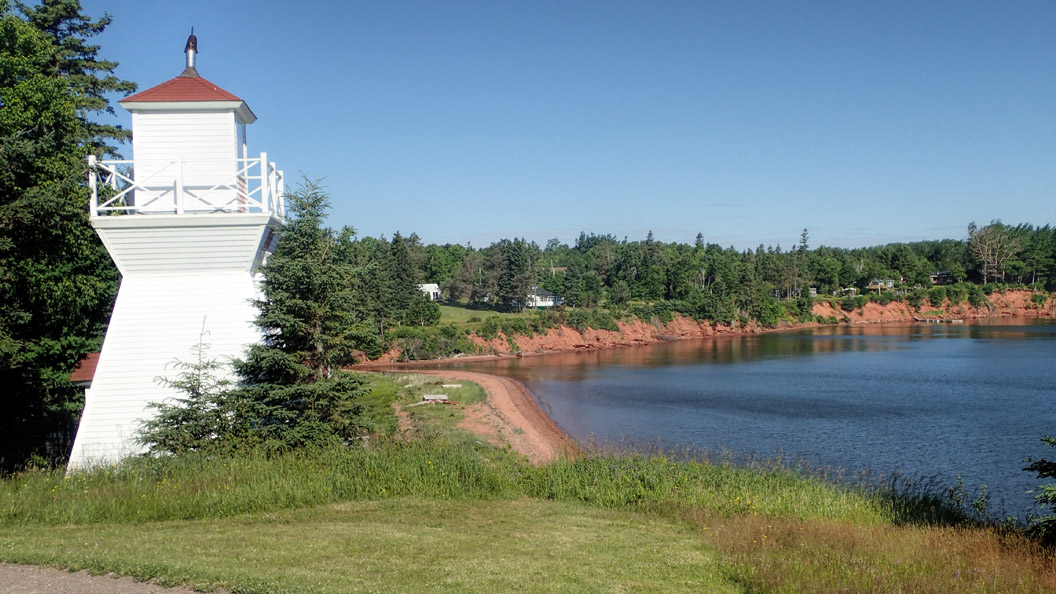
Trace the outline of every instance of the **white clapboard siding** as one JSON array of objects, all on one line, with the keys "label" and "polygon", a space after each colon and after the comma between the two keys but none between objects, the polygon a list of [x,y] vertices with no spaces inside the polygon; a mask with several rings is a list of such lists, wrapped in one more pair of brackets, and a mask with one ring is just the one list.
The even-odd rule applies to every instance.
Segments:
[{"label": "white clapboard siding", "polygon": [[253,279],[247,270],[241,274],[152,277],[126,277],[122,281],[91,388],[86,394],[86,402],[70,460],[70,468],[83,468],[114,462],[144,450],[135,438],[141,421],[154,415],[149,403],[163,401],[179,394],[158,382],[157,377],[175,379],[179,371],[173,367],[174,360],[193,361],[200,338],[210,347],[207,355],[227,361],[231,356],[242,356],[247,346],[261,339],[253,321],[257,312],[250,302],[256,295]]},{"label": "white clapboard siding", "polygon": [[122,281],[74,443],[68,468],[79,469],[114,462],[143,450],[135,439],[142,420],[152,417],[153,411],[148,405],[178,395],[156,381],[162,377],[175,378],[178,372],[172,365],[175,358],[191,362],[204,327],[210,357],[225,361],[243,356],[247,346],[261,339],[254,322],[257,311],[251,301],[260,297],[252,274],[265,252],[273,249],[281,223],[270,215],[229,213],[208,215],[122,216],[93,217],[92,221],[122,273]]},{"label": "white clapboard siding", "polygon": [[247,272],[259,263],[259,259],[265,250],[271,251],[275,246],[262,244],[270,238],[273,245],[277,239],[277,234],[268,232],[281,224],[269,214],[218,214],[96,217],[93,224],[118,267],[122,275],[165,275],[185,273],[205,273],[229,270]]},{"label": "white clapboard siding", "polygon": [[184,204],[186,210],[213,210],[208,205],[225,205],[237,203],[235,192],[230,189],[211,189],[219,184],[237,187],[236,180],[239,132],[234,111],[229,109],[201,110],[182,109],[177,111],[132,111],[133,130],[134,176],[140,188],[136,190],[135,201],[141,212],[171,212],[175,211],[174,190],[178,179],[186,195],[200,196],[200,202]]}]

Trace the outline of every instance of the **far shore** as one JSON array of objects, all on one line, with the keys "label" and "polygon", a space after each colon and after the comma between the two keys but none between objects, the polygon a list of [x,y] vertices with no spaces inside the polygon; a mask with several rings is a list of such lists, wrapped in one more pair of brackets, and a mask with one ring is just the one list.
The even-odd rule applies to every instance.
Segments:
[{"label": "far shore", "polygon": [[[348,367],[354,371],[393,371],[434,376],[457,381],[472,381],[482,386],[488,396],[485,402],[469,408],[461,427],[498,444],[504,441],[535,464],[544,464],[563,457],[573,456],[577,450],[575,442],[539,406],[535,398],[523,383],[508,377],[481,372],[447,369],[422,369],[439,365],[512,359],[588,350],[623,348],[721,335],[738,335],[786,331],[823,326],[818,323],[787,324],[774,328],[764,329],[754,325],[743,327],[727,327],[678,318],[664,327],[642,322],[620,323],[620,332],[590,330],[580,333],[568,327],[551,330],[546,336],[555,335],[556,340],[532,340],[535,349],[514,353],[497,351],[488,354],[410,361],[377,360]],[[947,308],[939,315],[927,316],[936,319],[979,319],[1001,317],[1052,317],[1053,309],[1029,308],[1029,292],[1010,291],[991,309]],[[900,303],[894,302],[885,306],[873,302],[846,317],[849,324],[922,323],[921,314]],[[831,316],[838,313],[826,304],[814,307],[816,316]],[[503,344],[506,340],[494,340],[494,344]]]}]

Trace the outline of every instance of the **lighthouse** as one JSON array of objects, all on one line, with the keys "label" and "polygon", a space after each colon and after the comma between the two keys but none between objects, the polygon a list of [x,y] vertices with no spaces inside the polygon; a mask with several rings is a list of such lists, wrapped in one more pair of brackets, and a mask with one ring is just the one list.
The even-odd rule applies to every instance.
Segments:
[{"label": "lighthouse", "polygon": [[153,415],[151,404],[181,395],[158,379],[176,379],[175,359],[189,361],[199,341],[209,345],[208,356],[224,363],[242,356],[248,346],[262,339],[254,321],[257,312],[251,301],[260,297],[254,274],[276,246],[284,220],[282,172],[261,153],[251,157],[247,151],[246,127],[257,119],[245,101],[200,76],[197,70],[198,39],[192,34],[185,45],[186,63],[181,75],[118,102],[132,114],[132,161],[89,158],[90,221],[121,273],[121,282],[75,439],[68,468],[79,469],[113,462],[144,451],[136,439],[141,423]]}]

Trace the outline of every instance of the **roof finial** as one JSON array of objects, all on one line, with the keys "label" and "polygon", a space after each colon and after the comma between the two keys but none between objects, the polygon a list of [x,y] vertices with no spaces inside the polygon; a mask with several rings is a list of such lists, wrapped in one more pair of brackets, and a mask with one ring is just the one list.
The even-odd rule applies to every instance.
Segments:
[{"label": "roof finial", "polygon": [[187,58],[185,71],[179,76],[186,77],[199,77],[195,64],[196,64],[196,55],[198,50],[197,43],[197,39],[194,34],[194,30],[192,25],[190,37],[189,35],[185,48],[186,58]]}]

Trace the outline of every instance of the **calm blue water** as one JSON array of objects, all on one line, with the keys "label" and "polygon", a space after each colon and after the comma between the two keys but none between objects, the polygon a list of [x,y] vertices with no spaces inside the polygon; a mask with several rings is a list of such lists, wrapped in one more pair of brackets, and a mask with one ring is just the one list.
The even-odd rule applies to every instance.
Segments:
[{"label": "calm blue water", "polygon": [[904,476],[949,486],[959,474],[970,491],[985,483],[990,487],[992,509],[999,514],[1022,515],[1033,510],[1033,496],[1026,493],[1038,481],[1021,469],[1027,456],[1052,458],[1056,452],[1037,441],[1043,435],[1056,433],[1056,324],[1051,320],[1004,320],[961,325],[873,325],[717,338],[598,352],[575,353],[466,365],[473,369],[512,376],[523,381],[560,426],[579,441],[650,443],[668,448],[688,446],[765,457],[780,455],[852,474],[868,471],[876,477]]}]

